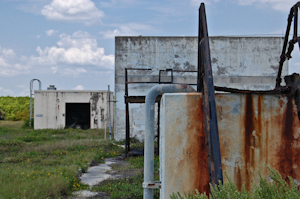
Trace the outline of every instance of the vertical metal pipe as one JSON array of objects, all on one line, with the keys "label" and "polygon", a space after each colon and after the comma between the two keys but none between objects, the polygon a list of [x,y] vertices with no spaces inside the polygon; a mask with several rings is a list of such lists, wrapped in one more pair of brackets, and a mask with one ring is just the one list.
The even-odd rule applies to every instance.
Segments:
[{"label": "vertical metal pipe", "polygon": [[199,11],[199,18],[200,22],[199,27],[199,35],[200,41],[198,45],[199,52],[198,53],[200,57],[198,57],[199,65],[198,69],[201,73],[201,80],[203,85],[203,89],[199,88],[203,93],[203,105],[205,124],[205,130],[207,145],[208,163],[209,169],[210,181],[213,185],[217,185],[219,181],[223,182],[222,166],[221,161],[221,156],[219,140],[218,128],[214,90],[213,78],[212,71],[210,53],[208,33],[207,27],[207,23],[205,11],[205,6],[202,2]]},{"label": "vertical metal pipe", "polygon": [[[129,125],[129,103],[127,102],[125,103],[126,115],[126,127],[125,144],[125,158],[127,158],[129,150],[130,150],[129,147],[129,136],[130,132]],[[128,72],[126,67],[125,70],[125,98],[128,97]]]},{"label": "vertical metal pipe", "polygon": [[280,55],[279,67],[277,75],[275,88],[280,87],[281,81],[281,76],[283,64],[286,59],[286,54],[285,56],[288,40],[289,34],[293,16],[293,8],[291,8],[290,13],[288,17],[288,22],[286,31],[285,35],[284,44],[282,50],[281,57]]},{"label": "vertical metal pipe", "polygon": [[294,37],[297,37],[297,32],[298,18],[298,6],[299,2],[295,5],[294,6]]},{"label": "vertical metal pipe", "polygon": [[39,82],[39,90],[42,90],[42,85],[40,80],[38,79],[32,79],[30,82],[30,116],[29,120],[30,119],[29,123],[29,127],[31,127],[31,121],[33,117],[32,116],[32,97],[34,94],[32,93],[33,89],[33,83],[35,80]]},{"label": "vertical metal pipe", "polygon": [[108,107],[109,111],[108,109],[109,112],[108,115],[109,117],[108,116],[109,122],[109,131],[110,141],[112,138],[111,123],[111,115],[110,102],[111,102],[110,99],[110,85],[108,85],[108,100],[109,98],[108,102],[109,106]]},{"label": "vertical metal pipe", "polygon": [[158,103],[158,114],[157,119],[158,117],[157,122],[157,136],[158,140],[157,138],[158,148],[157,152],[159,156],[159,150],[160,136],[160,100]]},{"label": "vertical metal pipe", "polygon": [[159,70],[159,85],[161,82],[161,70]]},{"label": "vertical metal pipe", "polygon": [[197,62],[198,60],[198,64],[197,81],[197,92],[202,92],[203,94],[203,81],[202,74],[201,57],[201,53],[200,44],[202,36],[201,23],[201,17],[200,10],[201,6],[199,9],[198,24],[198,58]]},{"label": "vertical metal pipe", "polygon": [[32,112],[32,84],[33,80],[31,80],[30,83],[30,116],[29,120],[30,118],[29,123],[29,127],[31,127]]},{"label": "vertical metal pipe", "polygon": [[171,69],[171,84],[173,84],[173,69]]},{"label": "vertical metal pipe", "polygon": [[157,85],[151,88],[147,95],[145,100],[146,104],[146,108],[145,113],[146,113],[145,122],[145,144],[144,151],[145,149],[144,156],[144,181],[143,186],[144,190],[144,194],[143,199],[153,199],[154,193],[154,189],[149,187],[154,184],[155,184],[154,179],[154,117],[155,105],[156,97],[161,94],[165,93],[169,93],[192,92],[197,92],[192,87],[188,85],[172,84],[160,84],[162,85]]}]

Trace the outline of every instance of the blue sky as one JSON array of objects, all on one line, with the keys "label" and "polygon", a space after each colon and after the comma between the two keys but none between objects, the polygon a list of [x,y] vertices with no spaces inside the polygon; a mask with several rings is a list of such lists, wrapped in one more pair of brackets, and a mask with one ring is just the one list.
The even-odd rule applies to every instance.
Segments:
[{"label": "blue sky", "polygon": [[[95,1],[91,0],[0,0],[0,96],[29,96],[29,83],[31,79],[36,78],[41,80],[43,89],[53,84],[60,90],[106,90],[109,83],[114,88],[114,36],[196,36],[198,31],[198,7],[202,1],[196,0],[102,0]],[[205,0],[209,35],[214,36],[282,36],[285,32],[288,14],[291,7],[297,1],[285,0]],[[294,57],[290,62],[290,73],[300,71],[300,59],[298,46],[293,53]],[[35,84],[33,88],[39,88]]]}]

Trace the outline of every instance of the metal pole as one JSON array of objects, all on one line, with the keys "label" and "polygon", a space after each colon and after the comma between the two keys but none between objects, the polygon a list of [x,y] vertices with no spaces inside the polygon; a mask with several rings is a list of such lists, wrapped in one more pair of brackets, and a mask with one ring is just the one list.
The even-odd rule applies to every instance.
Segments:
[{"label": "metal pole", "polygon": [[219,181],[223,182],[223,177],[220,148],[217,118],[214,91],[214,87],[212,71],[210,53],[208,33],[207,28],[207,24],[204,3],[201,3],[199,13],[201,21],[200,28],[200,41],[199,45],[200,55],[199,59],[200,65],[200,70],[204,71],[202,79],[203,83],[203,90],[200,88],[203,92],[203,106],[205,126],[205,131],[207,144],[208,162],[209,169],[210,175],[210,182],[214,185],[218,185]]},{"label": "metal pole", "polygon": [[154,188],[159,188],[160,183],[154,181],[154,114],[156,97],[161,94],[166,93],[170,93],[191,92],[195,92],[197,91],[188,85],[172,84],[160,84],[151,88],[146,97],[146,106],[145,129],[145,146],[144,151],[145,149],[144,158],[144,179],[143,186],[144,190],[143,199],[153,199],[154,193]]},{"label": "metal pole", "polygon": [[[128,152],[130,151],[130,131],[129,122],[130,124],[129,119],[129,103],[127,102],[125,103],[126,115],[126,119],[125,117],[126,123],[126,132],[125,141],[126,139],[125,144],[125,158],[129,157],[128,156]],[[127,68],[125,68],[125,98],[128,97],[128,75]]]},{"label": "metal pole", "polygon": [[104,138],[106,141],[106,126],[107,120],[106,118],[105,125],[105,133]]},{"label": "metal pole", "polygon": [[32,79],[30,82],[30,116],[29,127],[31,127],[31,121],[33,117],[32,116],[32,97],[34,94],[32,93],[33,89],[33,82],[36,80],[39,82],[39,90],[42,90],[42,85],[40,80],[39,79]]},{"label": "metal pole", "polygon": [[110,141],[112,138],[111,123],[111,116],[110,101],[110,85],[108,85],[108,97],[109,101],[108,99],[109,107],[108,105],[109,111],[108,115],[109,123],[109,129]]}]

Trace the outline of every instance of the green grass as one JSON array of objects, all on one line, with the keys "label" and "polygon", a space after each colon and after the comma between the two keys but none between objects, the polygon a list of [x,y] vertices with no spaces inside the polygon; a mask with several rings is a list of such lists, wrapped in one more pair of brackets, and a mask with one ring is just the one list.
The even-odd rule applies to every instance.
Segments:
[{"label": "green grass", "polygon": [[[135,175],[125,178],[115,180],[111,180],[109,179],[102,182],[98,185],[93,187],[92,191],[99,191],[108,193],[111,195],[110,198],[118,199],[122,198],[123,199],[139,199],[143,198],[143,190],[142,186],[143,180],[143,173],[144,157],[131,157],[133,158],[128,158],[127,160],[130,164],[129,168],[125,166],[125,167],[118,168],[115,170],[122,170],[126,172],[132,172],[132,170],[135,170]],[[159,173],[158,169],[159,167],[159,158],[157,155],[154,160],[155,180],[155,181],[159,181]],[[157,199],[159,198],[159,190],[155,188],[154,193],[154,198]]]},{"label": "green grass", "polygon": [[124,152],[124,149],[119,147],[109,140],[104,140],[104,130],[76,130],[72,129],[52,130],[41,130],[25,129],[19,128],[23,125],[17,122],[0,121],[0,183],[6,186],[0,186],[0,199],[5,198],[28,198],[32,199],[39,198],[61,198],[68,195],[77,190],[88,189],[88,186],[82,184],[78,181],[77,176],[79,170],[86,171],[88,166],[92,160],[99,162],[103,162],[103,158],[116,156]]}]

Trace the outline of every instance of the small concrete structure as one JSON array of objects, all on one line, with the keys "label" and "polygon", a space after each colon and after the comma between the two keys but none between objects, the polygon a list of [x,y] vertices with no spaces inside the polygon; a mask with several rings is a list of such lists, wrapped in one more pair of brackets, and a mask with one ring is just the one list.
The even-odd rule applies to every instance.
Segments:
[{"label": "small concrete structure", "polygon": [[[35,90],[34,93],[35,98],[34,101],[34,129],[61,129],[66,127],[69,128],[93,129],[98,128],[105,128],[106,119],[108,120],[108,91],[92,90],[86,90],[82,91],[74,90]],[[113,100],[113,92],[110,92],[110,99]],[[113,109],[111,106],[111,117],[113,114]],[[108,128],[108,121],[107,126]]]},{"label": "small concrete structure", "polygon": [[[116,37],[115,42],[115,93],[116,99],[115,140],[125,139],[125,104],[124,100],[125,88],[125,68],[149,68],[153,70],[141,71],[129,71],[129,82],[148,82],[146,81],[158,82],[159,70],[171,69],[175,70],[196,71],[197,67],[198,37]],[[275,87],[276,79],[283,42],[283,37],[209,37],[212,66],[214,82],[215,86],[221,86],[241,89],[264,90],[272,89]],[[144,118],[145,118],[144,104],[130,104],[129,108],[130,120],[130,136],[137,136],[138,139],[143,140],[145,128]],[[128,84],[129,96],[145,96],[148,92],[155,84]],[[174,83],[191,83],[196,84],[196,80],[197,74],[192,72],[186,73],[178,72],[174,74]],[[282,72],[282,76],[288,75],[288,62],[285,61]],[[168,75],[163,73],[162,81],[170,81],[170,73]]]}]

